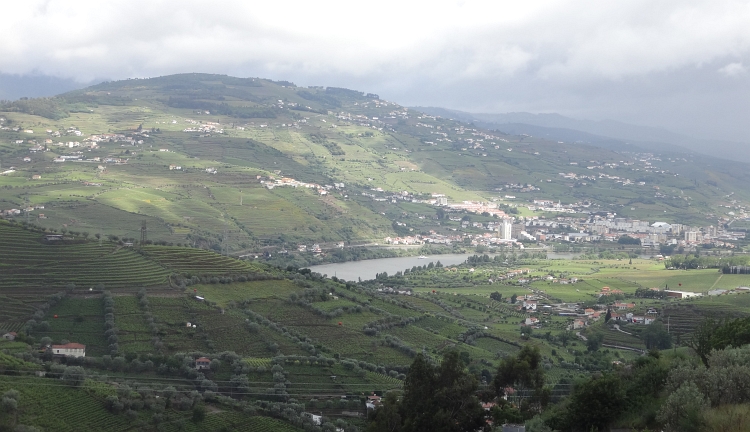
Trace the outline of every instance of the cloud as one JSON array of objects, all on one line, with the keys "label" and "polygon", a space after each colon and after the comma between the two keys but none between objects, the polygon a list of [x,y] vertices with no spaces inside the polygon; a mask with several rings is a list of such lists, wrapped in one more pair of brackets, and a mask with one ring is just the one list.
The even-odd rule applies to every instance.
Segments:
[{"label": "cloud", "polygon": [[[219,1],[210,4],[194,0],[174,1],[114,0],[106,2],[84,1],[31,1],[4,6],[13,18],[0,31],[1,72],[20,73],[35,69],[85,79],[109,74],[114,78],[168,73],[206,67],[217,70],[247,66],[268,70],[296,69],[301,67],[312,72],[364,75],[387,68],[397,73],[411,72],[438,65],[448,79],[458,75],[470,79],[494,73],[509,75],[524,71],[545,79],[569,79],[573,77],[599,77],[614,79],[704,63],[738,52],[748,52],[750,33],[744,30],[750,19],[749,3],[732,1],[654,2],[540,1],[522,5],[506,1],[441,2],[384,0],[372,9],[341,1],[302,2],[286,1],[267,2]],[[528,69],[532,59],[536,61],[536,68]]]},{"label": "cloud", "polygon": [[448,105],[476,110],[552,110],[566,113],[631,114],[656,121],[667,117],[643,107],[660,106],[669,113],[670,100],[684,102],[683,93],[691,94],[694,102],[718,93],[750,96],[750,89],[740,80],[719,80],[723,76],[738,76],[750,59],[750,3],[746,0],[684,0],[605,2],[594,0],[542,0],[521,2],[506,0],[385,0],[369,4],[340,0],[251,2],[236,0],[199,1],[149,0],[29,0],[2,5],[4,14],[13,17],[0,26],[0,73],[25,74],[34,71],[84,82],[97,78],[120,79],[196,71],[292,80],[301,84],[348,86],[374,92],[403,103]]},{"label": "cloud", "polygon": [[718,68],[718,72],[728,77],[733,77],[745,74],[748,70],[742,65],[744,64],[737,62],[733,62],[735,63],[730,63],[719,69]]}]

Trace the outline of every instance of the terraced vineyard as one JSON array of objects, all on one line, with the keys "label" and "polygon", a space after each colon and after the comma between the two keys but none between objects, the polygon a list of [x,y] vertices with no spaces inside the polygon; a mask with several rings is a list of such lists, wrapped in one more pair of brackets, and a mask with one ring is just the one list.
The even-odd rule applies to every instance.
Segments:
[{"label": "terraced vineyard", "polygon": [[664,324],[669,324],[670,333],[685,341],[705,317],[717,319],[734,318],[747,316],[750,312],[746,309],[742,309],[742,303],[746,302],[749,296],[744,294],[738,298],[737,296],[729,297],[725,296],[718,301],[712,299],[708,300],[703,300],[694,304],[685,304],[671,305],[664,309],[663,320]]},{"label": "terraced vineyard", "polygon": [[147,353],[153,351],[153,346],[151,342],[152,334],[137,303],[136,297],[128,295],[115,297],[115,322],[118,329],[119,347],[123,353]]},{"label": "terraced vineyard", "polygon": [[29,317],[36,311],[35,305],[39,305],[39,297],[32,297],[20,298],[16,296],[11,297],[0,295],[0,316],[3,318],[0,322],[0,333],[12,331],[18,331]]},{"label": "terraced vineyard", "polygon": [[215,411],[209,413],[203,421],[196,423],[187,420],[184,415],[179,417],[183,421],[163,423],[159,429],[170,432],[186,431],[184,432],[221,431],[225,431],[230,430],[235,431],[258,432],[274,431],[285,432],[299,432],[300,429],[282,421],[268,417],[260,416],[249,416],[241,412],[231,411]]},{"label": "terraced vineyard", "polygon": [[[641,339],[635,336],[626,334],[619,331],[614,330],[604,331],[604,336],[603,343],[611,345],[621,346],[645,350],[646,348],[644,344]],[[623,331],[629,331],[627,327]]]},{"label": "terraced vineyard", "polygon": [[86,299],[72,298],[68,297],[61,300],[59,304],[50,309],[46,317],[49,324],[49,330],[42,330],[35,332],[35,336],[52,338],[54,342],[58,343],[63,339],[86,345],[86,351],[87,355],[99,356],[107,353],[108,344],[104,334],[104,307],[101,298]]},{"label": "terraced vineyard", "polygon": [[108,242],[100,246],[98,242],[73,241],[44,242],[42,233],[25,230],[11,225],[4,221],[0,221],[0,290],[5,294],[22,294],[29,290],[34,290],[35,295],[44,292],[52,292],[69,284],[74,284],[78,287],[91,287],[101,284],[109,288],[118,288],[166,285],[169,271],[158,264],[145,258],[129,248],[121,248]]},{"label": "terraced vineyard", "polygon": [[208,311],[213,310],[203,303],[185,297],[173,298],[148,297],[156,323],[160,325],[164,334],[162,339],[169,352],[184,351],[204,351],[208,349],[205,340],[201,338],[198,330],[186,327],[186,322],[197,323],[202,328],[202,324],[196,320],[198,311]]},{"label": "terraced vineyard", "polygon": [[199,249],[156,246],[147,246],[143,248],[145,255],[161,265],[175,272],[193,275],[219,275],[264,272],[260,266],[247,262],[223,256],[213,252]]},{"label": "terraced vineyard", "polygon": [[125,431],[132,430],[132,424],[123,416],[114,416],[106,410],[103,403],[84,392],[61,384],[57,384],[52,380],[48,380],[31,377],[20,377],[0,376],[0,394],[13,388],[20,393],[18,424],[32,424],[41,429],[51,431],[72,431],[88,430]]},{"label": "terraced vineyard", "polygon": [[269,347],[274,343],[280,352],[286,355],[303,355],[308,354],[298,347],[289,339],[267,328],[259,327],[251,332],[246,326],[246,316],[236,311],[231,311],[225,314],[221,314],[215,311],[199,314],[199,323],[204,327],[204,331],[211,335],[211,341],[216,351],[233,351],[244,356],[260,357],[273,356],[277,352]]}]

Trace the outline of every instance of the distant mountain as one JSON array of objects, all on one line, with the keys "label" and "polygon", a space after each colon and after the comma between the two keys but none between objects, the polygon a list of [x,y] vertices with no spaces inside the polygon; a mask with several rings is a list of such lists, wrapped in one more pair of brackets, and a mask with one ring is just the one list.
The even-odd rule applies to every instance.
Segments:
[{"label": "distant mountain", "polygon": [[717,140],[696,139],[661,128],[629,124],[612,120],[599,121],[575,119],[552,113],[537,114],[522,112],[491,114],[493,113],[471,113],[436,107],[414,107],[414,109],[433,115],[470,122],[482,127],[499,130],[512,134],[525,134],[542,137],[552,140],[585,143],[606,148],[621,148],[628,145],[658,151],[683,151],[687,150],[710,155],[726,159],[750,161],[750,144]]},{"label": "distant mountain", "polygon": [[33,98],[54,96],[65,92],[86,87],[92,83],[80,83],[73,80],[46,75],[19,75],[0,73],[0,100],[15,100],[25,97]]}]

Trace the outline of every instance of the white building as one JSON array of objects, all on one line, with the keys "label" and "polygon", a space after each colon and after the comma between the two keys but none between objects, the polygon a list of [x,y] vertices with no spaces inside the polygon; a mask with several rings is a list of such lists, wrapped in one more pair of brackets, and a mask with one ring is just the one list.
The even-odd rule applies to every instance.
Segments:
[{"label": "white building", "polygon": [[512,229],[513,225],[511,219],[503,219],[501,225],[499,226],[500,236],[501,240],[512,240]]},{"label": "white building", "polygon": [[53,355],[58,355],[74,357],[85,357],[85,345],[77,343],[68,343],[63,345],[52,345],[51,347]]}]

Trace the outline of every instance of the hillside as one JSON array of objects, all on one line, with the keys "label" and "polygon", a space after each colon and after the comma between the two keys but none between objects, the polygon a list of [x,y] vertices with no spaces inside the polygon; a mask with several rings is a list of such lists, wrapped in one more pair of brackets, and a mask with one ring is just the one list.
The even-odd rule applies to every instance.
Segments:
[{"label": "hillside", "polygon": [[[554,402],[570,394],[572,382],[591,373],[616,370],[616,364],[635,360],[650,347],[669,348],[673,341],[687,341],[702,317],[746,317],[750,298],[746,291],[747,275],[721,273],[715,268],[668,270],[672,265],[609,252],[579,260],[549,260],[544,253],[515,252],[471,257],[466,263],[448,268],[432,263],[356,284],[291,267],[281,269],[188,246],[145,245],[135,248],[123,245],[120,239],[88,238],[68,232],[59,240],[50,240],[44,229],[15,221],[0,221],[0,334],[0,389],[7,409],[0,414],[0,428],[29,424],[45,430],[74,430],[81,425],[97,430],[219,430],[358,431],[367,427],[365,400],[374,393],[401,392],[410,364],[420,355],[439,365],[444,354],[455,351],[482,391],[488,391],[502,361],[515,356],[524,345],[537,347],[544,371],[543,382]],[[724,290],[722,296],[677,300],[642,295],[666,284],[690,292],[705,292],[707,288]],[[622,300],[629,311],[657,319],[649,325],[601,319],[612,304]],[[49,344],[84,343],[85,358],[53,356]],[[518,393],[516,403],[528,396]]]},{"label": "hillside", "polygon": [[535,215],[523,207],[535,200],[549,200],[569,205],[585,203],[587,209],[615,212],[620,216],[687,224],[723,223],[735,219],[723,205],[747,206],[749,192],[743,187],[750,179],[746,164],[673,153],[649,153],[635,149],[602,148],[492,132],[457,121],[426,115],[357,91],[331,87],[300,88],[289,82],[199,74],[185,74],[148,79],[107,82],[51,98],[22,100],[0,105],[0,186],[0,210],[20,210],[8,216],[63,233],[110,236],[138,243],[145,220],[147,240],[178,245],[188,244],[236,254],[261,252],[264,247],[295,248],[299,244],[364,244],[399,235],[431,232],[447,235],[461,225],[436,219],[435,195],[444,195],[450,203],[485,202],[518,208],[523,216]]}]

